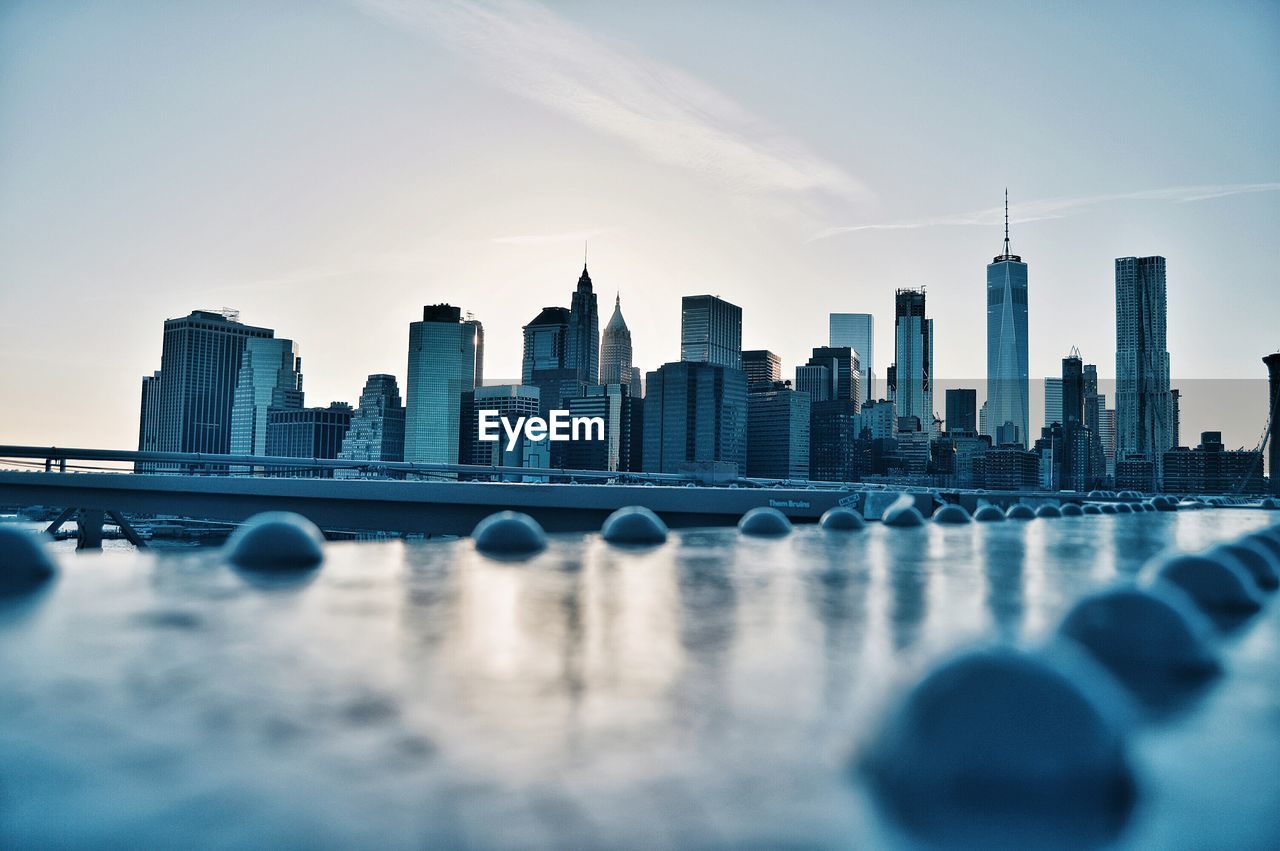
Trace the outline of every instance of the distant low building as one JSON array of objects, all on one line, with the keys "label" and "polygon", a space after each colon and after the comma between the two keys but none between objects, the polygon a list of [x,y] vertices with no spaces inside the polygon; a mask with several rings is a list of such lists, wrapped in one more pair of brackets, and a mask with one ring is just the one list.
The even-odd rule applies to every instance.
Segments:
[{"label": "distant low building", "polygon": [[1153,492],[1157,490],[1156,469],[1154,462],[1144,457],[1139,453],[1133,453],[1125,458],[1116,460],[1114,466],[1114,485],[1117,490],[1132,490],[1142,492]]},{"label": "distant low building", "polygon": [[[746,474],[752,478],[807,480],[810,476],[810,403],[808,394],[793,390],[787,382],[774,381],[766,384],[757,383],[748,397],[748,446]],[[748,354],[744,352],[744,364]]]},{"label": "distant low building", "polygon": [[1039,485],[1039,457],[1037,453],[1017,446],[1003,446],[982,454],[974,460],[974,486],[992,490],[1012,491],[1023,490],[1035,490]]},{"label": "distant low building", "polygon": [[[266,450],[267,456],[311,459],[337,459],[350,424],[353,412],[350,404],[335,402],[328,406],[293,410],[273,410],[268,415]],[[269,471],[278,476],[332,478],[334,471],[330,469],[280,468]]]},{"label": "distant low building", "polygon": [[1262,455],[1261,451],[1225,450],[1220,432],[1203,432],[1200,444],[1195,449],[1177,448],[1164,453],[1164,475],[1163,490],[1176,493],[1211,494],[1261,494],[1265,489],[1262,468]]}]

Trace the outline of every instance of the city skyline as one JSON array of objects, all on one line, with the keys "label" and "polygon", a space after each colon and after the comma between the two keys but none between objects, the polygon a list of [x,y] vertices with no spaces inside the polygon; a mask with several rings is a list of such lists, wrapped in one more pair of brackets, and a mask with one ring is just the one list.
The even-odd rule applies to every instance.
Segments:
[{"label": "city skyline", "polygon": [[[1280,12],[1236,4],[1206,12],[1139,5],[1123,9],[1011,10],[979,19],[963,10],[742,9],[588,8],[509,3],[510,27],[487,8],[365,2],[263,10],[254,29],[225,9],[66,11],[36,3],[4,12],[0,253],[5,259],[0,355],[18,366],[3,381],[7,433],[15,442],[131,446],[136,436],[137,379],[159,362],[154,323],[199,308],[239,307],[247,320],[300,342],[311,400],[354,399],[369,373],[403,374],[404,323],[425,304],[461,301],[493,329],[486,341],[495,378],[514,377],[521,346],[516,329],[556,294],[585,238],[599,293],[624,296],[636,364],[646,371],[679,356],[670,334],[682,294],[719,293],[744,309],[743,346],[778,352],[788,373],[826,339],[830,312],[859,312],[881,317],[874,364],[893,363],[892,289],[925,285],[937,331],[938,382],[984,376],[982,268],[999,249],[1003,188],[1008,185],[1019,253],[1034,260],[1028,335],[1030,375],[1050,375],[1072,344],[1112,380],[1113,258],[1162,254],[1168,260],[1168,346],[1174,387],[1187,379],[1262,379],[1257,357],[1275,349],[1277,180],[1275,157],[1256,140],[1275,138],[1280,82],[1266,70],[1280,43]],[[884,34],[913,31],[930,68],[919,75]],[[758,60],[776,37],[806,44],[805,60]],[[959,51],[965,34],[1008,43],[1008,57]],[[84,90],[57,69],[89,61],[102,70]],[[562,92],[590,94],[598,108],[577,113]],[[646,134],[666,116],[680,131],[657,141]],[[1227,285],[1249,311],[1206,297]],[[297,66],[277,62],[285,32]],[[199,54],[201,61],[175,65],[174,52]],[[1024,70],[1015,80],[998,72],[1012,61]],[[110,369],[82,370],[110,353]]]}]

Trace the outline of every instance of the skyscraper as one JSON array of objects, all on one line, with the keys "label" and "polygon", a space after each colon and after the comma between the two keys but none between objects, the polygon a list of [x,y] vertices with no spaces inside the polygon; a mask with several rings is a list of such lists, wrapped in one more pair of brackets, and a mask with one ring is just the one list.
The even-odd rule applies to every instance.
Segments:
[{"label": "skyscraper", "polygon": [[620,310],[620,294],[615,299],[615,308],[602,336],[600,354],[600,383],[605,385],[612,384],[630,384],[633,364],[633,352],[631,334]]},{"label": "skyscraper", "polygon": [[825,367],[830,371],[831,391],[826,398],[853,401],[855,414],[862,397],[859,384],[861,376],[857,353],[850,347],[827,347],[815,347],[807,365]]},{"label": "skyscraper", "polygon": [[[348,460],[382,461],[395,462],[402,461],[404,456],[405,413],[395,376],[387,374],[374,374],[368,376],[339,453],[338,458]],[[334,476],[340,478],[359,477],[363,473],[353,470],[337,470]]]},{"label": "skyscraper", "polygon": [[239,455],[266,455],[268,415],[270,410],[294,410],[303,408],[303,379],[298,348],[293,341],[282,338],[251,338],[245,344],[235,392],[232,414],[230,452]]},{"label": "skyscraper", "polygon": [[599,380],[600,337],[599,333],[597,300],[585,262],[571,302],[567,339],[568,356],[566,366],[577,371],[578,379],[587,384],[597,384]]},{"label": "skyscraper", "polygon": [[809,476],[810,448],[810,403],[807,393],[794,391],[786,382],[776,381],[769,384],[757,383],[748,396],[748,414],[746,476],[774,479],[807,480]]},{"label": "skyscraper", "polygon": [[806,393],[813,403],[833,400],[834,386],[833,373],[830,365],[815,364],[811,363],[796,367],[795,387],[796,391]]},{"label": "skyscraper", "polygon": [[950,433],[971,432],[976,433],[978,428],[976,407],[976,389],[946,389],[945,394],[945,423],[946,431]]},{"label": "skyscraper", "polygon": [[1030,446],[1028,406],[1028,267],[1019,256],[1011,254],[1008,223],[1008,195],[1006,189],[1004,250],[987,267],[987,359],[988,401],[987,426],[993,431],[1008,422],[1018,427],[1019,442],[1024,446]]},{"label": "skyscraper", "polygon": [[1114,408],[1106,408],[1103,400],[1099,416],[1099,434],[1107,476],[1111,477],[1115,475],[1115,466],[1117,445],[1116,422],[1116,412]]},{"label": "skyscraper", "polygon": [[423,321],[410,323],[406,401],[406,416],[404,460],[409,462],[455,464],[460,460],[460,429],[462,395],[475,389],[477,375],[483,372],[477,353],[478,322],[462,320],[460,308],[445,304],[424,306]]},{"label": "skyscraper", "polygon": [[[514,423],[518,418],[534,416],[540,413],[539,389],[535,386],[506,384],[477,387],[471,392],[463,394],[464,422],[462,438],[464,463],[489,466],[531,467],[536,465],[527,458],[525,438],[523,432],[516,438],[514,447],[508,449],[508,437],[499,427],[497,440],[485,441],[479,439],[478,411],[485,410],[496,411],[498,417],[505,417]],[[511,476],[516,481],[521,476]]]},{"label": "skyscraper", "polygon": [[1269,380],[1269,410],[1268,421],[1271,425],[1271,433],[1269,438],[1268,459],[1269,486],[1271,493],[1280,495],[1280,437],[1276,433],[1280,426],[1277,422],[1280,417],[1280,351],[1263,357],[1263,361],[1268,370]]},{"label": "skyscraper", "polygon": [[1171,448],[1176,448],[1181,445],[1180,438],[1180,391],[1177,389],[1170,389],[1170,432],[1169,439]]},{"label": "skyscraper", "polygon": [[570,364],[568,341],[571,311],[564,307],[545,307],[534,319],[523,328],[524,342],[521,384],[538,388],[542,415],[547,417],[549,410],[566,408],[567,400],[581,396],[587,384],[578,369]]},{"label": "skyscraper", "polygon": [[742,352],[742,368],[746,374],[749,388],[759,385],[770,385],[774,382],[781,380],[781,359],[779,355],[767,350],[748,350]]},{"label": "skyscraper", "polygon": [[874,323],[872,314],[862,313],[831,313],[829,317],[829,346],[834,347],[850,347],[857,353],[861,369],[861,397],[858,402],[875,399],[874,374]]},{"label": "skyscraper", "polygon": [[1069,356],[1062,360],[1062,372],[1061,385],[1062,399],[1060,411],[1062,424],[1076,423],[1083,424],[1084,414],[1084,365],[1078,349],[1073,347]]},{"label": "skyscraper", "polygon": [[681,361],[710,363],[741,370],[742,352],[741,340],[742,322],[742,312],[740,307],[712,295],[684,296],[682,302],[681,341]]},{"label": "skyscraper", "polygon": [[736,464],[738,476],[745,471],[747,444],[747,389],[745,372],[739,369],[711,363],[682,361],[665,365],[647,375],[647,390],[644,401],[643,464],[645,472],[677,472],[686,464],[724,461]]},{"label": "skyscraper", "polygon": [[1163,453],[1170,448],[1171,428],[1170,364],[1166,343],[1166,274],[1165,257],[1121,257],[1115,260],[1117,413],[1117,458],[1123,461],[1135,455],[1154,462],[1155,484],[1160,484]]},{"label": "skyscraper", "polygon": [[[230,451],[232,410],[245,346],[248,340],[274,337],[274,330],[240,324],[238,311],[226,310],[219,312],[197,310],[183,318],[165,320],[160,372],[156,384],[147,385],[149,413],[140,434],[140,448],[169,452],[226,454]],[[156,394],[154,404],[149,397]]]},{"label": "skyscraper", "polygon": [[926,316],[926,294],[924,289],[897,289],[895,303],[895,364],[891,367],[892,382],[889,388],[899,418],[915,416],[918,420],[922,431],[932,436],[933,424],[933,321]]},{"label": "skyscraper", "polygon": [[1056,423],[1062,424],[1063,419],[1063,410],[1062,406],[1063,392],[1062,377],[1045,377],[1044,382],[1044,426],[1049,427]]}]

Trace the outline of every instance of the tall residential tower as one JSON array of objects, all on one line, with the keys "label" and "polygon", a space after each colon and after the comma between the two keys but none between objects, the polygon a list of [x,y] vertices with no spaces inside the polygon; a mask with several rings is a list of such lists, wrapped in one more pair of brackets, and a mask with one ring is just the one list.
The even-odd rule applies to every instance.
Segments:
[{"label": "tall residential tower", "polygon": [[1154,463],[1155,483],[1161,482],[1163,454],[1172,446],[1172,402],[1170,390],[1170,361],[1166,343],[1166,294],[1165,257],[1118,257],[1115,262],[1116,324],[1116,364],[1117,460],[1140,458]]}]

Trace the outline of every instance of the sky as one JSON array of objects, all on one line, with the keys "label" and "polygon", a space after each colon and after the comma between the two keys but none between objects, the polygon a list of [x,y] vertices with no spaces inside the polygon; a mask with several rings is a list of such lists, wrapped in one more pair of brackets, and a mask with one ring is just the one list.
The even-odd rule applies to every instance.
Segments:
[{"label": "sky", "polygon": [[[519,376],[523,325],[547,305],[568,305],[586,251],[604,326],[618,293],[642,370],[679,358],[680,295],[713,292],[744,308],[743,346],[779,352],[786,377],[826,338],[830,311],[875,314],[877,372],[892,362],[894,288],[926,285],[938,376],[950,385],[985,378],[985,265],[1001,250],[1003,190],[1010,190],[1013,250],[1029,262],[1031,375],[1055,375],[1072,345],[1106,377],[1114,376],[1114,257],[1160,253],[1168,259],[1168,339],[1175,383],[1266,378],[1260,358],[1280,345],[1280,5],[1271,2],[1018,4],[762,2],[422,2],[379,0],[67,3],[2,2],[0,10],[0,443],[135,448],[141,376],[159,367],[163,319],[224,305],[300,344],[308,405],[356,400],[367,373],[406,374],[408,326],[428,303],[453,302],[485,323],[487,379]],[[1252,447],[1264,423],[1265,396],[1234,419],[1183,391],[1193,430],[1218,427]]]}]

